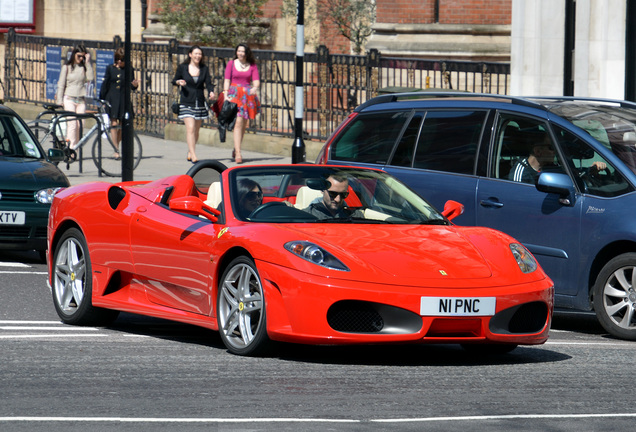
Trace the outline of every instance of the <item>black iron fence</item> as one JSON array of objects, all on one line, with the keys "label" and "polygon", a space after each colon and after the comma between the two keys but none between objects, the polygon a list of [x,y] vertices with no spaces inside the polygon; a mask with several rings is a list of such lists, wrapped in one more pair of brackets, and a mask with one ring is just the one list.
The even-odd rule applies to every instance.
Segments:
[{"label": "black iron fence", "polygon": [[[323,45],[317,52],[304,55],[304,133],[308,139],[325,140],[345,117],[357,106],[380,93],[404,89],[450,89],[484,93],[507,94],[509,89],[510,64],[503,63],[444,61],[383,57],[376,49],[363,56],[332,54]],[[5,101],[40,104],[54,101],[50,98],[52,90],[51,71],[61,66],[47,62],[47,48],[61,47],[62,57],[79,42],[84,43],[94,58],[97,51],[113,51],[124,43],[118,36],[109,42],[50,38],[20,34],[10,31],[7,37],[3,86]],[[170,106],[177,96],[177,90],[171,83],[176,67],[186,56],[189,46],[179,45],[175,39],[168,44],[150,43],[132,43],[131,64],[141,85],[132,94],[135,117],[135,128],[141,133],[163,137],[165,125],[179,121],[171,112]],[[295,53],[262,50],[255,52],[261,79],[260,93],[262,112],[250,125],[249,130],[273,135],[294,136]],[[225,66],[234,55],[234,49],[202,47],[216,89],[222,90]],[[213,127],[217,124],[213,118],[204,123],[204,127]]]}]

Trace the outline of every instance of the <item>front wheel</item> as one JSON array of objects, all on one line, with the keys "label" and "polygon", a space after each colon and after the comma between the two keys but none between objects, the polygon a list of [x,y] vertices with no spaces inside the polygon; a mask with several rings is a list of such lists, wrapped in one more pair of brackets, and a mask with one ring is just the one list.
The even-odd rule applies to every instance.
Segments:
[{"label": "front wheel", "polygon": [[[121,149],[118,149],[113,143],[110,137],[97,136],[92,147],[92,158],[98,170],[107,176],[118,177],[122,175]],[[134,132],[133,139],[133,170],[137,168],[142,158],[142,146],[138,135]],[[121,126],[112,126],[109,131],[116,130],[121,130]]]},{"label": "front wheel", "polygon": [[636,253],[626,253],[616,257],[608,262],[600,272],[593,289],[593,299],[595,311],[598,319],[602,326],[612,335],[622,339],[631,340],[636,340]]},{"label": "front wheel", "polygon": [[91,262],[86,241],[82,233],[77,228],[71,228],[63,234],[55,249],[53,261],[52,295],[55,308],[62,321],[67,324],[82,325],[104,325],[113,321],[117,316],[119,312],[92,307],[92,273]]},{"label": "front wheel", "polygon": [[219,330],[222,340],[230,352],[240,355],[251,355],[262,354],[270,348],[271,344],[267,334],[265,300],[262,284],[253,260],[245,256],[241,256],[234,259],[224,272],[218,288],[217,303],[217,317]]}]

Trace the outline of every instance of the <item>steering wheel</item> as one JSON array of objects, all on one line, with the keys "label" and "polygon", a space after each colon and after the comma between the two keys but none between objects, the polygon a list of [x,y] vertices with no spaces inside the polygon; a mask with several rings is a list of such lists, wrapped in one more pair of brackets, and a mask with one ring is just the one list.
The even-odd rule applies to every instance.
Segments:
[{"label": "steering wheel", "polygon": [[283,202],[277,201],[273,201],[271,202],[265,203],[261,205],[254,210],[252,212],[248,217],[250,218],[254,218],[255,217],[266,209],[278,206],[285,206],[287,205]]},{"label": "steering wheel", "polygon": [[[591,170],[585,173],[581,177],[584,181],[587,187],[599,188],[607,184],[611,176],[611,172],[607,166],[606,168],[596,171],[592,172]],[[602,171],[605,174],[601,174]]]}]

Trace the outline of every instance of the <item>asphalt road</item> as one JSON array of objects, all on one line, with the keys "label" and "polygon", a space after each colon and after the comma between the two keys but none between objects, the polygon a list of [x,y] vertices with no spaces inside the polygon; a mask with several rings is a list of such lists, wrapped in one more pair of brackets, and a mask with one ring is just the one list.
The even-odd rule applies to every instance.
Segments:
[{"label": "asphalt road", "polygon": [[411,346],[313,347],[282,344],[275,356],[264,358],[237,357],[226,352],[217,333],[191,326],[124,314],[110,328],[81,328],[62,325],[53,309],[45,268],[34,253],[0,253],[0,431],[9,431],[309,431],[431,431],[464,430],[531,431],[632,430],[636,414],[633,380],[636,344],[609,338],[589,314],[557,314],[549,342],[542,346],[518,348],[509,354],[495,357],[477,357],[456,346]]}]

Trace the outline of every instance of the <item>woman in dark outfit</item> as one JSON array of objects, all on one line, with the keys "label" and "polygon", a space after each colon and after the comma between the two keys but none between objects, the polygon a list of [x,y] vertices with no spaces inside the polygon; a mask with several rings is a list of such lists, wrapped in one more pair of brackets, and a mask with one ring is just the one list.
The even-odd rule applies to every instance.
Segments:
[{"label": "woman in dark outfit", "polygon": [[184,121],[186,128],[186,139],[188,147],[187,160],[195,163],[197,159],[195,148],[199,135],[199,131],[204,120],[208,118],[208,109],[205,103],[204,87],[208,92],[208,97],[211,101],[215,98],[214,89],[208,67],[205,65],[202,50],[197,46],[192,46],[189,51],[187,59],[181,64],[178,67],[172,83],[180,87],[181,91],[180,101],[179,118]]},{"label": "woman in dark outfit", "polygon": [[[124,64],[125,53],[123,48],[119,48],[115,51],[114,60],[114,64],[108,66],[106,70],[100,90],[99,98],[110,103],[110,109],[108,113],[112,126],[120,125],[123,119],[125,113],[124,88],[122,84],[124,80]],[[119,148],[122,137],[122,128],[111,129],[111,135],[113,142],[117,149],[113,156],[119,159]],[[138,80],[134,79],[134,73],[131,83],[131,89],[138,89]]]}]

